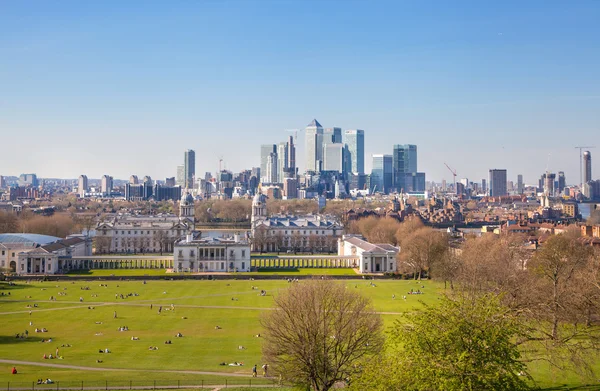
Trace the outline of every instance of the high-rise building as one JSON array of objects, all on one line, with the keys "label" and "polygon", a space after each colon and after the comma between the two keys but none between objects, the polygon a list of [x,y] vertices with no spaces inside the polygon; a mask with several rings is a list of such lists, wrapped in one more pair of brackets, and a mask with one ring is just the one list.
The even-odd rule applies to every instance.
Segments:
[{"label": "high-rise building", "polygon": [[184,181],[185,179],[184,187],[187,189],[194,189],[195,169],[195,151],[190,149],[185,151],[184,156]]},{"label": "high-rise building", "polygon": [[298,198],[298,185],[297,180],[294,176],[294,178],[285,178],[283,184],[283,191],[286,198],[287,199],[294,199]]},{"label": "high-rise building", "polygon": [[0,177],[0,189],[6,188],[5,187],[6,185],[4,177],[1,174]]},{"label": "high-rise building", "polygon": [[325,128],[323,132],[323,143],[324,145],[333,143],[336,144],[340,144],[343,142],[342,139],[342,129],[338,127],[335,127],[331,128]]},{"label": "high-rise building", "polygon": [[321,168],[323,149],[322,147],[323,143],[323,129],[320,123],[315,119],[305,128],[306,156],[306,172],[318,172]]},{"label": "high-rise building", "polygon": [[176,186],[176,182],[175,177],[169,177],[165,179],[165,185],[168,187],[172,187]]},{"label": "high-rise building", "polygon": [[296,149],[293,136],[290,135],[289,138],[287,145],[288,147],[287,156],[288,160],[287,165],[288,175],[291,177],[295,178],[296,176]]},{"label": "high-rise building", "polygon": [[489,195],[493,197],[499,196],[503,196],[507,195],[507,169],[489,169]]},{"label": "high-rise building", "polygon": [[558,174],[557,192],[560,194],[563,192],[566,186],[566,179],[565,174],[563,171],[559,171]]},{"label": "high-rise building", "polygon": [[483,194],[487,194],[488,189],[487,187],[487,183],[486,179],[482,179],[481,184],[482,184],[481,188],[482,186],[482,192]]},{"label": "high-rise building", "polygon": [[82,198],[85,197],[85,194],[88,190],[88,179],[86,175],[80,175],[78,181],[78,193]]},{"label": "high-rise building", "polygon": [[397,144],[393,146],[393,153],[392,157],[393,163],[393,186],[398,192],[405,188],[405,174],[410,173],[417,172],[417,146],[409,144],[401,145]]},{"label": "high-rise building", "polygon": [[323,171],[336,171],[340,173],[344,172],[345,163],[344,159],[345,155],[344,150],[344,145],[340,143],[332,144],[334,143],[323,144],[323,165],[322,167]]},{"label": "high-rise building", "polygon": [[277,153],[277,146],[274,144],[264,144],[260,146],[261,152],[260,170],[262,177],[260,182],[267,182],[271,183],[271,181],[266,179],[267,177],[267,162],[271,153]]},{"label": "high-rise building", "polygon": [[177,166],[176,177],[176,182],[177,186],[181,186],[183,189],[185,186],[185,166],[183,165],[179,165]]},{"label": "high-rise building", "polygon": [[113,185],[113,179],[111,176],[107,175],[103,175],[101,179],[101,193],[104,195],[110,195],[112,191]]},{"label": "high-rise building", "polygon": [[345,140],[345,144],[347,145],[349,156],[349,160],[348,164],[350,169],[349,171],[354,174],[364,174],[364,153],[365,149],[364,130],[346,130],[344,134]]},{"label": "high-rise building", "polygon": [[282,183],[287,174],[288,170],[288,166],[289,160],[288,156],[289,148],[287,142],[282,142],[278,144],[277,154],[278,162],[278,178],[277,183]]},{"label": "high-rise building", "polygon": [[592,177],[592,166],[591,155],[590,151],[585,151],[583,154],[583,182],[584,184],[588,182],[593,180]]},{"label": "high-rise building", "polygon": [[372,190],[379,191],[385,194],[388,194],[393,185],[393,162],[392,155],[376,154],[372,156],[372,167],[370,185]]},{"label": "high-rise building", "polygon": [[135,185],[139,184],[139,180],[137,176],[138,175],[131,175],[129,181],[130,184],[134,184]]},{"label": "high-rise building", "polygon": [[37,175],[35,174],[21,174],[18,181],[19,186],[27,186],[38,187],[39,183],[38,182]]},{"label": "high-rise building", "polygon": [[547,172],[542,177],[544,178],[543,185],[543,189],[545,194],[551,197],[555,196],[555,182],[556,174]]},{"label": "high-rise building", "polygon": [[278,172],[277,165],[278,161],[276,153],[270,153],[267,159],[266,172],[265,178],[267,183],[277,183],[277,178]]},{"label": "high-rise building", "polygon": [[523,194],[524,190],[523,175],[519,174],[517,178],[517,193],[519,194]]}]

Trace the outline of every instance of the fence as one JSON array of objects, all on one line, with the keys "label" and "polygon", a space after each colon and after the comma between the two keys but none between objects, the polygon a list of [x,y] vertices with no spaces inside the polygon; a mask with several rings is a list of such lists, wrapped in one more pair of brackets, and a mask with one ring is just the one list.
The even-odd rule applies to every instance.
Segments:
[{"label": "fence", "polygon": [[24,391],[28,390],[49,391],[72,390],[70,391],[85,390],[147,390],[170,389],[188,389],[192,388],[205,389],[223,388],[254,387],[268,387],[274,390],[286,387],[280,384],[278,379],[270,378],[260,378],[233,377],[229,378],[224,378],[205,380],[183,380],[179,381],[167,380],[136,380],[126,381],[109,380],[63,381],[53,381],[49,384],[43,383],[39,385],[36,381],[30,382],[14,382],[0,383],[0,390],[13,391]]}]

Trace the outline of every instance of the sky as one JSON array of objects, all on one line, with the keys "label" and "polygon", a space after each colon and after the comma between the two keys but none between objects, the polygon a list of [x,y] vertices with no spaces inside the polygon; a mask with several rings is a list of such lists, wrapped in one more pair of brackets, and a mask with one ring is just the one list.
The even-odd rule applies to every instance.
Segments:
[{"label": "sky", "polygon": [[[534,184],[544,171],[565,171],[568,184],[579,184],[579,146],[592,146],[593,178],[600,176],[600,1],[367,1],[337,0],[307,1],[213,1],[56,1],[0,0],[0,175],[35,173],[40,177],[74,178],[82,174],[96,179],[105,173],[124,180],[132,174],[160,179],[174,176],[187,148],[196,150],[196,175],[217,171],[221,157],[226,168],[235,172],[259,165],[260,144],[283,142],[289,134],[286,129],[304,128],[314,117],[325,127],[365,130],[366,170],[370,171],[372,154],[391,153],[393,144],[417,144],[419,170],[427,173],[427,180],[453,179],[444,162],[458,171],[458,177],[480,182],[491,168],[507,168],[509,181],[523,173],[525,182]],[[300,169],[304,167],[303,147],[297,153]],[[298,144],[303,145],[303,132],[298,133]]]}]

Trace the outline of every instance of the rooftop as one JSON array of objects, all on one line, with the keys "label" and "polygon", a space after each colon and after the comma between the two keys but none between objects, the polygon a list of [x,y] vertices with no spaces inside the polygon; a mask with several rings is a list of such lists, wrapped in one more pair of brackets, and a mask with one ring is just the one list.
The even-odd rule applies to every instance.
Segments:
[{"label": "rooftop", "polygon": [[57,237],[46,235],[37,234],[17,233],[7,233],[3,234],[0,234],[0,243],[15,243],[32,244],[45,245],[59,241],[62,239]]}]

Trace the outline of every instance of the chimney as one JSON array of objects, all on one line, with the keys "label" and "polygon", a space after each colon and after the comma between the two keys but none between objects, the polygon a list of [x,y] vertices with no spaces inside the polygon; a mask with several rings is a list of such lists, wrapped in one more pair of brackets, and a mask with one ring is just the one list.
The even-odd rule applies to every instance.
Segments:
[{"label": "chimney", "polygon": [[190,233],[189,232],[186,236],[186,243],[190,243],[192,241],[193,235]]},{"label": "chimney", "polygon": [[234,235],[234,241],[235,243],[239,243],[240,241],[240,237],[239,233],[236,232]]}]

